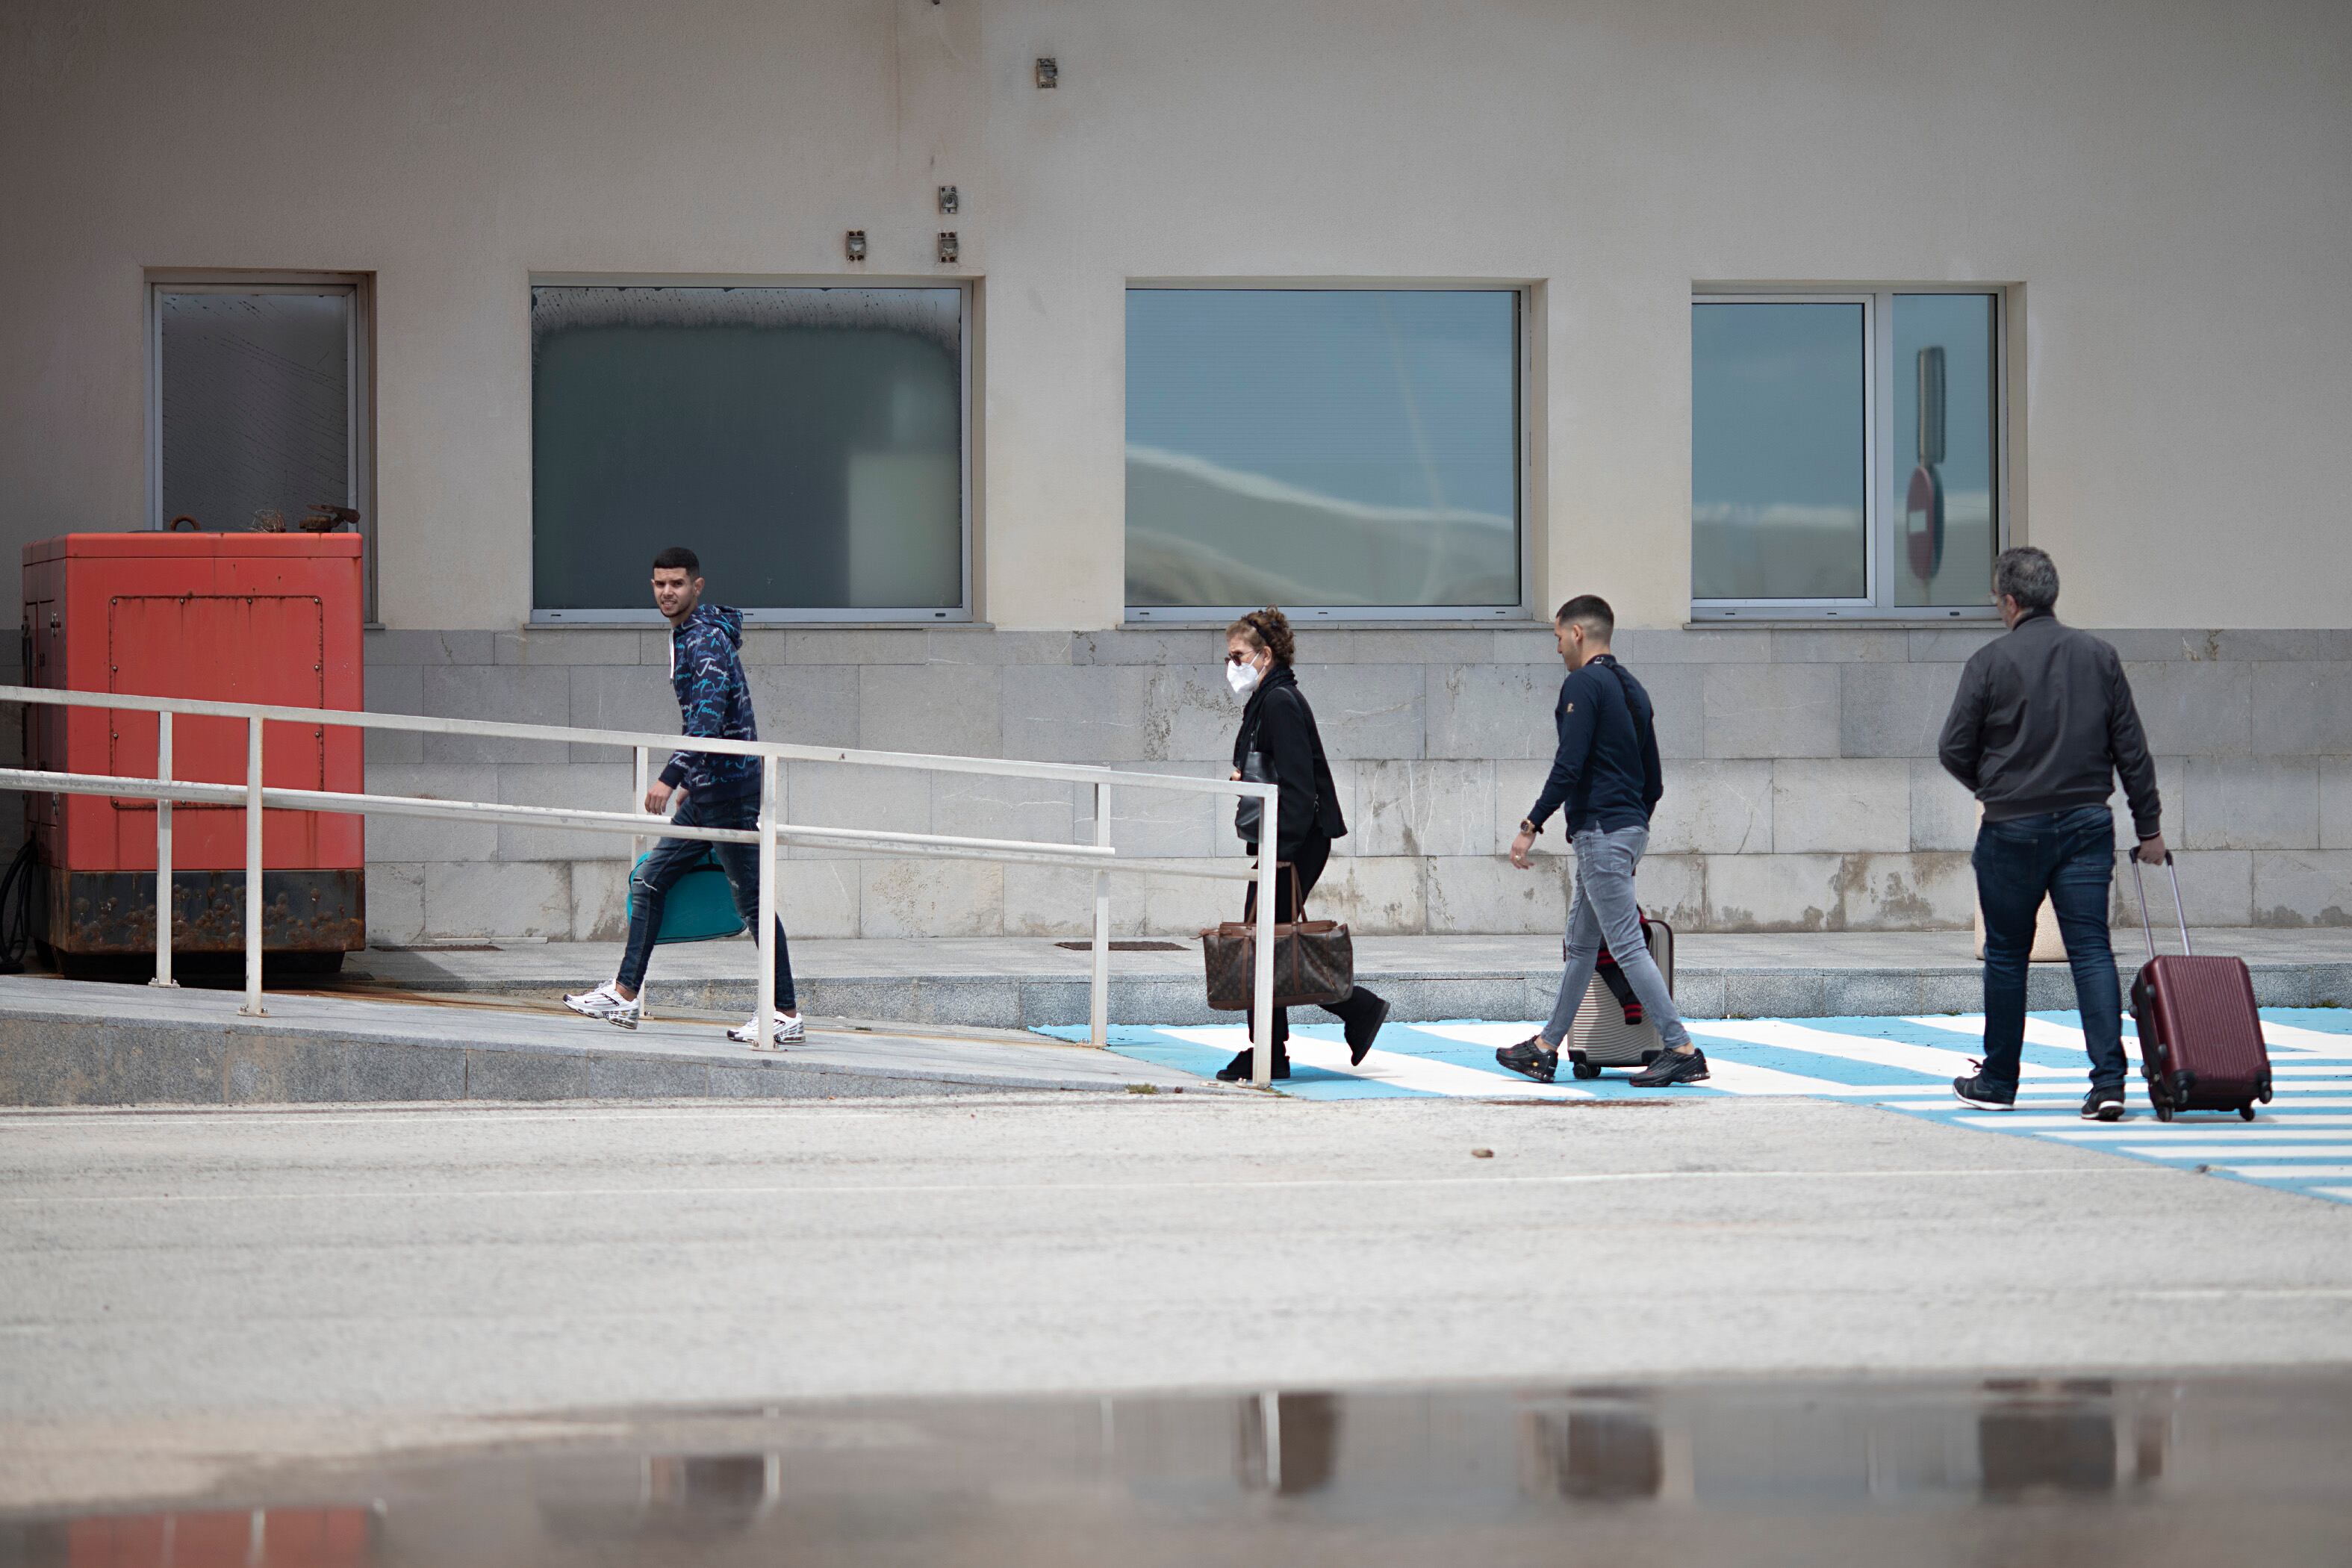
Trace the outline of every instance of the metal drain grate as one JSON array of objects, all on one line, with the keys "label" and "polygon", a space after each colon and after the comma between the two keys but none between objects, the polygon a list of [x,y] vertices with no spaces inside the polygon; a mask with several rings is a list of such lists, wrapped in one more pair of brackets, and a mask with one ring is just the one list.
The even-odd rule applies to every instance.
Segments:
[{"label": "metal drain grate", "polygon": [[[1107,944],[1111,952],[1185,952],[1184,944],[1162,941],[1139,940],[1115,940]],[[1061,941],[1055,944],[1059,948],[1073,951],[1090,951],[1093,943],[1084,941]]]}]

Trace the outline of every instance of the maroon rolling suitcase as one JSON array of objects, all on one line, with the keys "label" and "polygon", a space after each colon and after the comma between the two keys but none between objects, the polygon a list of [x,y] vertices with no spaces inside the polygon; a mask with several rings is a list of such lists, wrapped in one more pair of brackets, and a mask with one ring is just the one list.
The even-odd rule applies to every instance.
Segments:
[{"label": "maroon rolling suitcase", "polygon": [[2150,956],[2131,984],[2130,1000],[2149,1098],[2159,1121],[2170,1121],[2178,1111],[2233,1110],[2252,1121],[2256,1101],[2267,1103],[2273,1098],[2272,1073],[2248,969],[2241,958],[2193,956],[2172,858],[2168,852],[2165,862],[2171,877],[2184,952],[2176,956],[2157,955],[2139,860],[2131,859]]}]

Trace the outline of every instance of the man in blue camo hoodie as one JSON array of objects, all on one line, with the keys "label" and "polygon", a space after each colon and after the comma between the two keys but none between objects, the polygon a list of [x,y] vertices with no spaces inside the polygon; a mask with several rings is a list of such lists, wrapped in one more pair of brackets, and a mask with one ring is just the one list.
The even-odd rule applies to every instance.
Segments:
[{"label": "man in blue camo hoodie", "polygon": [[[703,581],[694,552],[672,546],[654,557],[653,587],[656,603],[671,624],[671,678],[687,736],[751,741],[757,738],[752,705],[740,659],[741,614],[735,609],[702,603]],[[631,881],[631,925],[620,972],[613,982],[563,1000],[575,1012],[634,1029],[642,1019],[644,979],[669,889],[708,852],[716,852],[748,930],[756,933],[759,893],[757,847],[753,845],[664,837],[636,868]],[[681,750],[673,755],[645,797],[646,809],[659,816],[667,810],[674,792],[684,797],[672,819],[677,825],[749,829],[758,824],[761,767],[757,758]],[[780,1047],[804,1039],[781,918],[775,939],[775,994],[778,1011],[767,1037]],[[760,1046],[757,1018],[729,1033],[732,1040]]]}]

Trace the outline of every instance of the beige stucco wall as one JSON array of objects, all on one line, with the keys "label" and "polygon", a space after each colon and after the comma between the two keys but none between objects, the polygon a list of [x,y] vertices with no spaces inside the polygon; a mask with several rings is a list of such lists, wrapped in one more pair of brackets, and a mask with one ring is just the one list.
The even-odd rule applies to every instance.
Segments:
[{"label": "beige stucco wall", "polygon": [[[145,268],[199,267],[353,270],[373,274],[383,618],[394,626],[513,628],[530,611],[527,281],[534,272],[819,278],[842,274],[841,231],[868,231],[871,276],[932,278],[933,186],[958,184],[963,275],[983,279],[979,613],[1006,627],[1097,628],[1121,615],[1121,286],[1128,278],[1494,279],[1535,286],[1538,602],[1597,587],[1636,626],[1678,625],[1688,614],[1688,295],[1694,280],[1981,280],[2018,286],[2013,426],[2021,531],[2060,556],[2073,618],[2100,626],[2346,626],[2338,467],[2352,366],[2352,9],[2335,0],[2084,6],[1936,0],[1275,3],[1265,0],[500,0],[16,1],[0,10],[0,542],[143,521]],[[1050,52],[1063,67],[1056,91],[1031,86],[1031,60]]]}]

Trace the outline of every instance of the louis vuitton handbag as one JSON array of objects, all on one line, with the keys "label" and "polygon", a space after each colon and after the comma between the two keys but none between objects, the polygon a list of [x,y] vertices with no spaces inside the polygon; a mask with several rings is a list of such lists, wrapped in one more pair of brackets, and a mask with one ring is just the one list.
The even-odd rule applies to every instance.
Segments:
[{"label": "louis vuitton handbag", "polygon": [[[1324,1005],[1342,1000],[1354,990],[1352,939],[1344,922],[1296,921],[1275,924],[1274,1005],[1277,1006]],[[1215,1010],[1242,1011],[1251,1006],[1255,979],[1256,925],[1253,921],[1227,921],[1202,931],[1209,1005]],[[1296,867],[1283,863],[1291,879],[1293,910],[1304,912]]]}]

